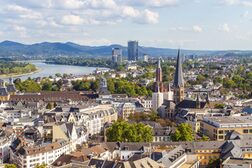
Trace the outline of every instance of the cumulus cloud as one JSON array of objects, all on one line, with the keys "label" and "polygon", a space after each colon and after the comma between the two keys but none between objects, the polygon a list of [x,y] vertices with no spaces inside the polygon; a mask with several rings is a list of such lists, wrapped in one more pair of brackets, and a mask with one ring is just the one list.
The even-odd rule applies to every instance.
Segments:
[{"label": "cumulus cloud", "polygon": [[224,23],[224,24],[219,26],[219,30],[224,32],[229,33],[231,32],[230,26],[226,23]]},{"label": "cumulus cloud", "polygon": [[158,23],[159,15],[158,13],[150,11],[151,10],[145,9],[144,11],[140,11],[136,9],[135,9],[132,7],[126,6],[125,8],[124,6],[122,11],[123,11],[122,15],[125,17],[128,17],[134,21],[134,22],[144,24],[154,24]]},{"label": "cumulus cloud", "polygon": [[203,31],[202,27],[198,26],[199,25],[194,25],[193,27],[193,31],[197,33],[201,33]]},{"label": "cumulus cloud", "polygon": [[12,14],[16,14],[20,16],[21,18],[30,19],[38,19],[42,17],[42,15],[38,12],[36,12],[30,9],[17,5],[13,4],[15,5],[8,5],[6,8],[6,9],[8,12],[12,12]]},{"label": "cumulus cloud", "polygon": [[84,23],[84,21],[80,16],[76,15],[64,15],[61,20],[61,23],[67,25],[80,25]]}]

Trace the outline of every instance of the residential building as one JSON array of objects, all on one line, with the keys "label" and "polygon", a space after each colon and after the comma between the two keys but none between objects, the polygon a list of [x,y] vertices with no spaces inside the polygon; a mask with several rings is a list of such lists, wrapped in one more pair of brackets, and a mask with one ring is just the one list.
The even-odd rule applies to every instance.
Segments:
[{"label": "residential building", "polygon": [[128,118],[130,115],[135,113],[136,111],[136,107],[134,103],[126,102],[127,103],[123,103],[122,107],[119,112],[118,114],[118,118],[119,117],[125,120],[128,120]]},{"label": "residential building", "polygon": [[205,117],[201,123],[201,127],[200,131],[204,134],[208,136],[209,138],[213,140],[222,141],[227,140],[232,132],[236,132],[242,135],[248,135],[248,134],[252,135],[252,116],[241,116],[237,117],[231,116],[224,116],[222,117]]}]

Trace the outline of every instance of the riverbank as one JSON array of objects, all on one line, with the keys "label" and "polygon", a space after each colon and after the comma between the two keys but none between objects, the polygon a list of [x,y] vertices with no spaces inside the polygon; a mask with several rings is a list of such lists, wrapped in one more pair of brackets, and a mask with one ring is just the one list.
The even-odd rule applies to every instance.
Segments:
[{"label": "riverbank", "polygon": [[6,78],[4,79],[9,78],[11,77],[16,78],[29,75],[32,75],[36,73],[39,73],[42,69],[36,67],[36,70],[32,72],[26,73],[19,73],[5,74],[0,75],[0,78]]}]

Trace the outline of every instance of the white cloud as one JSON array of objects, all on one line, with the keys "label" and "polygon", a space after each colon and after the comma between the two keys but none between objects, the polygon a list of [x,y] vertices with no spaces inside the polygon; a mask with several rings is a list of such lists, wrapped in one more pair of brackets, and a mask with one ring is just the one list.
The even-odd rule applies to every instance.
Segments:
[{"label": "white cloud", "polygon": [[229,6],[234,5],[240,5],[246,7],[252,7],[252,2],[247,0],[223,0],[222,3],[226,5],[231,5]]},{"label": "white cloud", "polygon": [[198,26],[199,25],[194,25],[193,27],[193,31],[197,33],[201,33],[203,31],[202,27]]},{"label": "white cloud", "polygon": [[61,22],[62,24],[67,25],[80,25],[84,23],[84,21],[80,16],[76,15],[66,15],[62,17]]},{"label": "white cloud", "polygon": [[78,43],[92,46],[97,45],[95,46],[100,45],[109,45],[113,43],[108,39],[104,38],[98,39],[93,39],[95,38],[89,39],[89,38],[84,40],[80,40],[76,41]]},{"label": "white cloud", "polygon": [[13,4],[15,5],[8,5],[6,8],[6,9],[8,12],[12,12],[12,14],[16,14],[20,16],[21,18],[28,19],[38,19],[42,17],[42,15],[38,12],[36,12],[30,9],[20,6]]},{"label": "white cloud", "polygon": [[122,6],[122,16],[133,20],[134,22],[144,24],[154,24],[158,23],[159,15],[158,13],[151,11],[147,9],[143,10],[145,11],[140,11],[132,7],[128,6],[124,6],[123,8]]},{"label": "white cloud", "polygon": [[[150,24],[154,24],[158,23],[159,15],[158,13],[150,11],[150,10],[147,9],[143,12],[143,18],[145,20],[144,24],[145,23]],[[142,17],[140,18],[138,19],[141,19]]]},{"label": "white cloud", "polygon": [[23,38],[27,38],[28,37],[27,30],[25,27],[17,25],[13,25],[12,28],[15,34],[16,33],[19,37]]},{"label": "white cloud", "polygon": [[242,1],[241,4],[246,7],[252,7],[252,2],[250,1]]},{"label": "white cloud", "polygon": [[229,33],[231,32],[230,26],[226,23],[224,23],[224,24],[219,26],[219,30],[224,32]]},{"label": "white cloud", "polygon": [[188,29],[187,28],[182,26],[177,26],[179,27],[171,27],[170,30],[175,31],[188,31]]},{"label": "white cloud", "polygon": [[240,3],[240,0],[223,0],[223,3],[227,5],[235,5]]},{"label": "white cloud", "polygon": [[246,18],[249,16],[249,11],[245,11],[241,16],[241,17]]},{"label": "white cloud", "polygon": [[116,0],[119,2],[117,3],[122,3],[126,5],[139,6],[155,7],[165,7],[174,6],[178,4],[179,0]]}]

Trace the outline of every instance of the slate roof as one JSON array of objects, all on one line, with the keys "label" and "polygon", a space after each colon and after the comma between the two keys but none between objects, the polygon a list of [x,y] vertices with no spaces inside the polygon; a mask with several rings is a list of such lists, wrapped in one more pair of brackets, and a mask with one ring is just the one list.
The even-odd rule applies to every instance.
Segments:
[{"label": "slate roof", "polygon": [[7,89],[8,88],[3,87],[1,88],[0,89],[0,96],[8,96],[9,95]]},{"label": "slate roof", "polygon": [[177,60],[176,69],[174,79],[174,87],[183,87],[184,85],[183,73],[182,66],[182,59],[180,54],[180,50],[178,51]]},{"label": "slate roof", "polygon": [[[183,99],[185,100],[181,101],[179,104],[178,103],[176,107],[179,108],[197,108],[197,104],[196,101],[192,100]],[[205,108],[205,107],[207,103],[205,102],[200,102],[200,107],[201,109]]]},{"label": "slate roof", "polygon": [[16,92],[16,90],[15,85],[11,84],[9,85],[7,85],[7,91],[10,92]]}]

